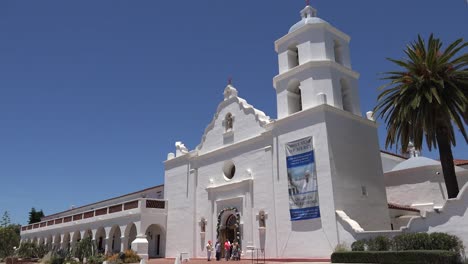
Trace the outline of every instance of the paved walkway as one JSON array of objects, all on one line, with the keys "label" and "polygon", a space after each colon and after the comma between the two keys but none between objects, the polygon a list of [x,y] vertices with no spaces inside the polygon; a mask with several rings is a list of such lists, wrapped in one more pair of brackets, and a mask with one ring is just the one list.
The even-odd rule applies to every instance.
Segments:
[{"label": "paved walkway", "polygon": [[[205,258],[205,260],[199,259],[191,259],[190,261],[186,262],[181,262],[181,264],[257,264],[256,260],[253,263],[251,259],[245,259],[238,261],[224,261],[226,260],[217,261],[213,260],[208,262]],[[292,262],[285,261],[287,262],[270,261],[266,260],[265,264],[280,264],[284,263],[305,264],[329,264],[330,262],[302,262],[290,261]],[[152,259],[147,262],[149,264],[174,264],[176,260],[172,259]],[[259,263],[263,264],[263,261],[259,262]]]}]

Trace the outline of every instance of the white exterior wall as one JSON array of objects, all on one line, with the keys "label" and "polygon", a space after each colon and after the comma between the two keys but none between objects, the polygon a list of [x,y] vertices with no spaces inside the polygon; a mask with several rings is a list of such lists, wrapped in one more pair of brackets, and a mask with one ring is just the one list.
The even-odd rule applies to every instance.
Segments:
[{"label": "white exterior wall", "polygon": [[[333,181],[336,210],[341,210],[346,212],[351,218],[356,220],[366,230],[390,229],[389,214],[385,186],[381,164],[376,124],[373,122],[360,117],[355,116],[343,111],[336,110],[330,108],[326,115],[326,119],[328,138],[330,145],[330,159],[334,161],[332,165]],[[367,195],[362,195],[363,187],[367,190]]]},{"label": "white exterior wall", "polygon": [[193,200],[194,196],[193,183],[194,179],[190,173],[190,168],[187,156],[182,156],[165,162],[166,169],[165,174],[165,194],[169,202],[168,207],[167,228],[166,257],[175,257],[180,253],[185,252],[192,255],[193,251],[194,231],[194,224],[193,222],[195,210]]},{"label": "white exterior wall", "polygon": [[[255,109],[242,99],[235,97],[230,97],[220,103],[220,104],[214,118],[207,128],[202,138],[202,141],[198,147],[199,149],[198,154],[202,155],[217,149],[257,136],[266,130],[259,124],[258,118],[259,117]],[[231,113],[233,117],[233,127],[232,131],[226,132],[225,125],[225,118],[228,113]]]},{"label": "white exterior wall", "polygon": [[389,154],[388,154],[384,152],[379,153],[381,154],[382,165],[384,173],[391,171],[395,166],[402,162],[406,160],[406,159]]},{"label": "white exterior wall", "polygon": [[[269,142],[260,138],[250,141],[249,144],[243,144],[232,148],[228,151],[219,155],[207,155],[207,157],[202,156],[197,159],[199,182],[197,189],[197,202],[196,206],[197,210],[197,224],[203,218],[208,220],[207,227],[207,231],[205,239],[199,234],[199,225],[196,225],[197,229],[196,235],[200,237],[196,239],[197,247],[197,256],[205,256],[206,252],[204,246],[208,240],[216,241],[217,223],[218,216],[221,211],[226,208],[236,207],[239,210],[241,222],[240,221],[241,242],[243,251],[247,253],[247,246],[253,246],[260,247],[260,243],[265,243],[265,241],[259,241],[258,232],[258,225],[256,216],[260,210],[264,210],[269,215],[274,215],[272,205],[269,199],[272,195],[271,180],[271,147],[265,147]],[[230,180],[225,180],[222,170],[225,160],[232,161],[236,167],[236,175]],[[269,226],[274,223],[274,219],[269,217],[267,221]],[[274,235],[274,230],[270,228],[268,235]],[[269,244],[266,248],[274,248]],[[275,242],[272,239],[269,243]],[[209,183],[211,179],[213,183]]]},{"label": "white exterior wall", "polygon": [[436,211],[427,212],[422,216],[416,216],[410,220],[408,224],[399,230],[392,231],[388,230],[372,231],[363,231],[359,224],[352,219],[343,217],[337,212],[338,218],[338,227],[340,231],[340,242],[350,246],[355,241],[361,239],[366,239],[382,235],[390,237],[404,233],[425,232],[431,233],[436,232],[441,232],[451,234],[460,238],[465,246],[465,255],[468,254],[468,249],[465,245],[468,245],[468,184],[465,184],[460,190],[460,192],[457,198],[447,200],[443,207]]},{"label": "white exterior wall", "polygon": [[[166,194],[171,203],[169,207],[168,242],[167,247],[168,255],[174,255],[179,252],[188,252],[193,257],[202,257],[207,256],[205,246],[208,240],[216,241],[216,230],[218,214],[226,207],[235,207],[239,209],[241,220],[241,242],[244,253],[247,247],[260,243],[258,236],[253,236],[258,230],[254,228],[256,221],[256,211],[263,210],[267,212],[272,211],[272,203],[264,203],[271,195],[271,189],[266,183],[271,177],[271,137],[260,135],[266,130],[263,126],[269,118],[249,105],[244,100],[237,97],[224,98],[212,122],[208,125],[198,150],[181,157],[166,161]],[[226,161],[232,161],[236,167],[235,175],[230,181],[225,178],[223,172],[223,166]],[[226,132],[224,119],[229,112],[234,118],[233,130]],[[201,219],[207,219],[206,233],[201,233]],[[190,234],[191,239],[187,238],[181,243],[178,239],[182,234]],[[268,231],[273,235],[275,230]]]},{"label": "white exterior wall", "polygon": [[[387,172],[385,175],[385,183],[389,202],[405,205],[409,205],[424,210],[432,210],[433,207],[440,207],[445,203],[448,198],[441,166],[427,166],[403,170]],[[457,168],[457,179],[460,187],[464,186],[468,180],[468,171]]]},{"label": "white exterior wall", "polygon": [[[277,257],[283,258],[320,257],[328,258],[336,245],[337,241],[337,237],[334,199],[330,168],[329,151],[326,128],[324,121],[324,114],[319,107],[301,112],[289,117],[287,120],[278,120],[274,131],[275,135],[274,142],[274,155],[275,159],[274,170],[275,186],[274,184],[276,213],[277,251]],[[312,136],[317,177],[321,217],[317,219],[298,221],[290,221],[289,204],[289,200],[285,144],[308,136]],[[304,244],[310,245],[314,245],[304,250]]]}]

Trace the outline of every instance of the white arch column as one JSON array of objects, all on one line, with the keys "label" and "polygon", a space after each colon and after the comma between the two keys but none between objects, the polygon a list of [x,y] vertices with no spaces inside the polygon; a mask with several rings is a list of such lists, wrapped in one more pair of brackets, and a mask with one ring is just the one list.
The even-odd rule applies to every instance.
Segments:
[{"label": "white arch column", "polygon": [[120,247],[120,251],[123,252],[127,249],[127,244],[128,238],[126,234],[125,233],[127,225],[123,225],[119,227],[121,231],[121,236],[120,241],[121,243]]},{"label": "white arch column", "polygon": [[110,245],[111,242],[112,244],[112,238],[110,238],[110,234],[109,236],[112,227],[106,227],[104,228],[105,230],[106,236],[104,240],[105,245],[104,249],[105,247],[105,254],[108,254],[111,249],[109,245]]},{"label": "white arch column", "polygon": [[59,248],[62,249],[66,249],[65,240],[64,242],[65,234],[60,234],[60,240],[59,244],[60,242]]},{"label": "white arch column", "polygon": [[133,251],[134,251],[143,259],[149,260],[148,259],[148,247],[149,247],[147,238],[145,234],[138,234],[136,237],[136,238],[132,243],[131,247]]},{"label": "white arch column", "polygon": [[59,249],[61,245],[61,240],[62,236],[60,235],[54,235],[52,238],[52,249]]},{"label": "white arch column", "polygon": [[148,260],[149,256],[148,253],[149,243],[147,239],[147,237],[145,233],[147,228],[143,229],[142,228],[142,222],[140,221],[134,223],[136,227],[137,231],[137,235],[135,239],[132,243],[131,245],[131,249],[137,253],[142,259],[144,259]]}]

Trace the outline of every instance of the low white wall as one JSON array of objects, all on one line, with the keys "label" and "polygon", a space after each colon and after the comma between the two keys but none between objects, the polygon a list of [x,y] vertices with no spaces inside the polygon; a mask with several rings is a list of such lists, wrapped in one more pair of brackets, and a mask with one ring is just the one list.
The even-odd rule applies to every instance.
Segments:
[{"label": "low white wall", "polygon": [[442,232],[458,236],[463,242],[465,246],[465,254],[468,254],[468,184],[465,184],[461,190],[457,198],[447,200],[443,207],[440,210],[436,211],[427,212],[425,216],[418,216],[411,219],[406,227],[403,227],[399,230],[365,231],[364,232],[357,222],[349,218],[341,211],[337,212],[338,226],[340,237],[340,243],[344,243],[350,246],[355,240],[364,239],[381,235],[389,236],[391,237],[399,234],[406,233],[425,232],[429,233],[438,232]]}]

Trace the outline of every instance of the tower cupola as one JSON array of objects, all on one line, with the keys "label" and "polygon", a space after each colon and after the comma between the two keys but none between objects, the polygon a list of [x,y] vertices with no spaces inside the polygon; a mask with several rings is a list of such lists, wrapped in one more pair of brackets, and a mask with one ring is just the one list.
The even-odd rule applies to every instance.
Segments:
[{"label": "tower cupola", "polygon": [[289,29],[289,33],[294,31],[300,28],[305,25],[309,24],[328,23],[322,19],[317,17],[317,10],[309,5],[308,5],[303,9],[302,9],[300,13],[301,17],[301,20],[295,24]]},{"label": "tower cupola", "polygon": [[301,20],[293,25],[286,35],[275,41],[275,49],[278,54],[279,72],[273,81],[277,94],[277,118],[283,118],[300,111],[323,104],[327,104],[340,109],[361,116],[358,94],[358,82],[359,74],[351,69],[349,46],[350,37],[327,22],[317,16],[317,10],[307,4],[300,12]]}]

